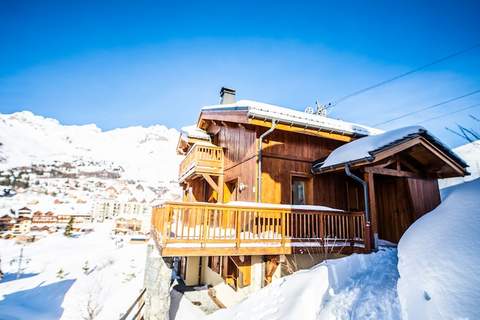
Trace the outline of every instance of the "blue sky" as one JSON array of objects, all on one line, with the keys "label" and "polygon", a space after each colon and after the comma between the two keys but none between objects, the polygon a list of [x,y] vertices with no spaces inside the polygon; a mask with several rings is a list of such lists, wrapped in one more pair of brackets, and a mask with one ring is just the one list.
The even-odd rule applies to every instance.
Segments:
[{"label": "blue sky", "polygon": [[[0,2],[0,113],[8,113],[24,110],[55,118],[66,124],[94,123],[104,129],[134,125],[164,124],[176,128],[196,122],[200,106],[217,103],[220,86],[236,87],[239,97],[269,102],[302,110],[316,101],[327,103],[349,93],[480,42],[480,2],[476,1],[342,1],[282,2],[240,1],[236,2],[218,1],[174,2],[150,1],[4,1]],[[371,125],[480,88],[480,48],[415,74],[346,101],[333,109],[330,116]],[[470,118],[469,113],[480,117],[480,107],[421,123],[452,146],[462,141],[445,130],[445,126],[455,127],[456,122],[480,130],[480,125]],[[391,123],[381,128],[386,129],[412,124],[480,102],[480,93],[450,104]]]}]

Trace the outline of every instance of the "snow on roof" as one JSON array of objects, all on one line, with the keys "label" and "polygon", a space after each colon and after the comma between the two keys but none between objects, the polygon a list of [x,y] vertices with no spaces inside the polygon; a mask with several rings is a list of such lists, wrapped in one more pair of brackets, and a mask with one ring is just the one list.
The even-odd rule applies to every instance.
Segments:
[{"label": "snow on roof", "polygon": [[199,128],[195,125],[189,125],[191,126],[182,127],[180,131],[181,131],[181,138],[193,138],[210,141],[210,137],[207,132]]},{"label": "snow on roof", "polygon": [[202,111],[215,111],[230,110],[247,111],[249,117],[264,119],[273,119],[284,123],[298,125],[311,128],[322,129],[328,131],[333,131],[345,134],[370,135],[382,133],[382,130],[373,128],[358,124],[352,123],[315,114],[311,114],[287,108],[269,104],[250,100],[241,100],[231,104],[222,104],[202,107]]},{"label": "snow on roof", "polygon": [[283,204],[263,203],[243,201],[230,201],[224,205],[234,206],[247,207],[257,207],[277,209],[289,209],[304,210],[327,211],[343,211],[343,210],[331,208],[326,206],[312,205],[295,205]]},{"label": "snow on roof", "polygon": [[464,162],[447,147],[441,143],[438,139],[428,133],[426,129],[421,126],[408,126],[385,132],[380,134],[361,138],[341,146],[333,151],[320,166],[319,163],[315,169],[324,169],[346,163],[367,159],[372,159],[373,153],[410,137],[422,135],[439,146],[447,153],[460,163],[464,164]]}]

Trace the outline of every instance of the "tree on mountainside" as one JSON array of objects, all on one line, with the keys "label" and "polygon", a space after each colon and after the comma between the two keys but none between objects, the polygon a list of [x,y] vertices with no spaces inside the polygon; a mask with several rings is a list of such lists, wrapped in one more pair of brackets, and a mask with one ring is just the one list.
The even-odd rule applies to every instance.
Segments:
[{"label": "tree on mountainside", "polygon": [[64,234],[65,236],[70,237],[71,237],[73,228],[73,224],[74,220],[73,216],[71,216],[69,221],[65,229]]}]

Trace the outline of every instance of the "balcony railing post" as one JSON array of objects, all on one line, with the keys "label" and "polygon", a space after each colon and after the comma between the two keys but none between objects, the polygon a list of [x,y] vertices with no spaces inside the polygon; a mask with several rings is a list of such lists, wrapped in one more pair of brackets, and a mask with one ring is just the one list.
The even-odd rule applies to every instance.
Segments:
[{"label": "balcony railing post", "polygon": [[163,225],[162,226],[162,242],[164,243],[168,242],[167,241],[170,237],[170,226],[171,222],[170,217],[171,215],[170,210],[171,212],[171,207],[170,205],[166,205],[164,208],[162,216]]},{"label": "balcony railing post", "polygon": [[234,213],[235,221],[236,239],[236,248],[239,249],[240,247],[240,238],[241,234],[240,221],[240,217],[239,210],[235,210]]},{"label": "balcony railing post", "polygon": [[319,238],[320,236],[320,241],[324,242],[325,238],[325,229],[324,222],[325,214],[326,213],[322,212],[320,214],[320,233]]},{"label": "balcony railing post", "polygon": [[203,209],[203,221],[202,236],[203,240],[201,242],[201,247],[205,247],[206,245],[208,233],[207,231],[208,227],[208,209],[209,208],[205,207]]}]

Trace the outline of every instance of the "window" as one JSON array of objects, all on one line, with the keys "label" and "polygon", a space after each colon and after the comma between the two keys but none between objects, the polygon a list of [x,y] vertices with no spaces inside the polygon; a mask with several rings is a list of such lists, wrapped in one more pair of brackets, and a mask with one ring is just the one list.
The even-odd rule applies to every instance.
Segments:
[{"label": "window", "polygon": [[292,199],[292,204],[297,205],[305,205],[306,203],[306,180],[305,178],[297,177],[292,177],[292,187],[291,185],[292,194],[291,201]]}]

